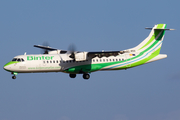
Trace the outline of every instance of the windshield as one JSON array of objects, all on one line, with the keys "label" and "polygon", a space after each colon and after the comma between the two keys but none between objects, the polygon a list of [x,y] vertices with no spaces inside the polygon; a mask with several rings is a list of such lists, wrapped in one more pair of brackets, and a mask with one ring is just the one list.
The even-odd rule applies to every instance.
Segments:
[{"label": "windshield", "polygon": [[17,61],[17,58],[13,58],[12,61]]},{"label": "windshield", "polygon": [[22,58],[13,58],[12,61],[24,62],[24,59]]}]

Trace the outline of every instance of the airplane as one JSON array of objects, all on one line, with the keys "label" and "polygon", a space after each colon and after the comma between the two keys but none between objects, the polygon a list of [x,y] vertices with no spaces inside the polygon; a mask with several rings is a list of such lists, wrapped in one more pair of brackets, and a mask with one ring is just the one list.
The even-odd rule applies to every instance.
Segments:
[{"label": "airplane", "polygon": [[59,72],[68,73],[70,78],[75,78],[77,73],[78,74],[82,74],[84,79],[86,79],[86,80],[90,78],[90,73],[99,71],[110,70],[120,70],[132,68],[141,65],[162,59],[166,58],[168,56],[165,54],[160,54],[161,46],[163,41],[164,35],[166,30],[175,30],[173,29],[166,29],[167,24],[158,24],[151,28],[147,28],[145,29],[150,29],[151,31],[148,37],[135,47],[128,49],[120,51],[110,51],[88,52],[84,51],[64,50],[58,49],[47,46],[39,45],[34,45],[34,47],[40,48],[46,51],[45,52],[44,54],[27,54],[15,56],[11,61],[4,65],[4,70],[5,70],[12,73],[13,74],[12,79],[16,79],[16,75],[19,73],[26,73],[55,72]]}]

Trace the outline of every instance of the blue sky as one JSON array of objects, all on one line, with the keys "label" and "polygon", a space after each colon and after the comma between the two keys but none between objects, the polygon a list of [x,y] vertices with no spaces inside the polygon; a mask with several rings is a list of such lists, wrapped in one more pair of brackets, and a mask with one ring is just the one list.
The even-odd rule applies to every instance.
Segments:
[{"label": "blue sky", "polygon": [[[180,2],[176,0],[167,1],[159,0],[143,1],[145,0],[128,0],[124,1],[116,0],[90,0],[92,1],[78,0],[75,1],[71,0],[33,0],[29,1],[19,0],[8,0],[4,1],[0,1],[0,18],[1,67],[0,71],[1,75],[0,86],[0,120],[92,120],[175,120],[180,119],[180,94],[179,96],[180,86],[179,49],[180,39],[179,35],[180,23],[179,6]],[[92,73],[91,78],[87,81],[83,79],[80,74],[74,79],[69,78],[69,74],[59,73],[36,73],[18,74],[17,79],[13,81],[9,72],[3,70],[4,64],[10,61],[14,56],[24,54],[25,51],[28,54],[40,54],[41,50],[33,47],[34,44],[41,44],[46,41],[53,47],[61,49],[68,49],[69,45],[73,43],[79,51],[121,50],[127,49],[137,45],[148,36],[150,31],[143,28],[147,27],[151,27],[159,23],[166,23],[168,28],[173,28],[177,31],[167,31],[165,35],[164,41],[160,52],[169,56],[165,59],[127,70],[118,71],[100,72]]]}]

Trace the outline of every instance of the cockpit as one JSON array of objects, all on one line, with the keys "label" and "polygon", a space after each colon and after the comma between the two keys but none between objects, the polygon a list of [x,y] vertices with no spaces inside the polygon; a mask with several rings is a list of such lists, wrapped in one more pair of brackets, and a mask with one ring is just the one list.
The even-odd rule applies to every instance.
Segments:
[{"label": "cockpit", "polygon": [[24,62],[24,59],[22,58],[13,58],[12,61]]}]

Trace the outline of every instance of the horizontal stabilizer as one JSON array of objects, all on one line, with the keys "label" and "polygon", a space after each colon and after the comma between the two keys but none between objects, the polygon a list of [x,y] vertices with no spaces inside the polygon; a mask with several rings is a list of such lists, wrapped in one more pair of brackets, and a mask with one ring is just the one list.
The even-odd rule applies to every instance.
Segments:
[{"label": "horizontal stabilizer", "polygon": [[[158,28],[153,29],[155,30],[176,30],[174,29],[168,29]],[[152,30],[153,28],[147,28],[147,27],[144,29],[148,29]]]},{"label": "horizontal stabilizer", "polygon": [[155,61],[162,59],[167,58],[167,55],[165,54],[160,54],[158,55],[152,59],[145,63],[147,63]]}]

